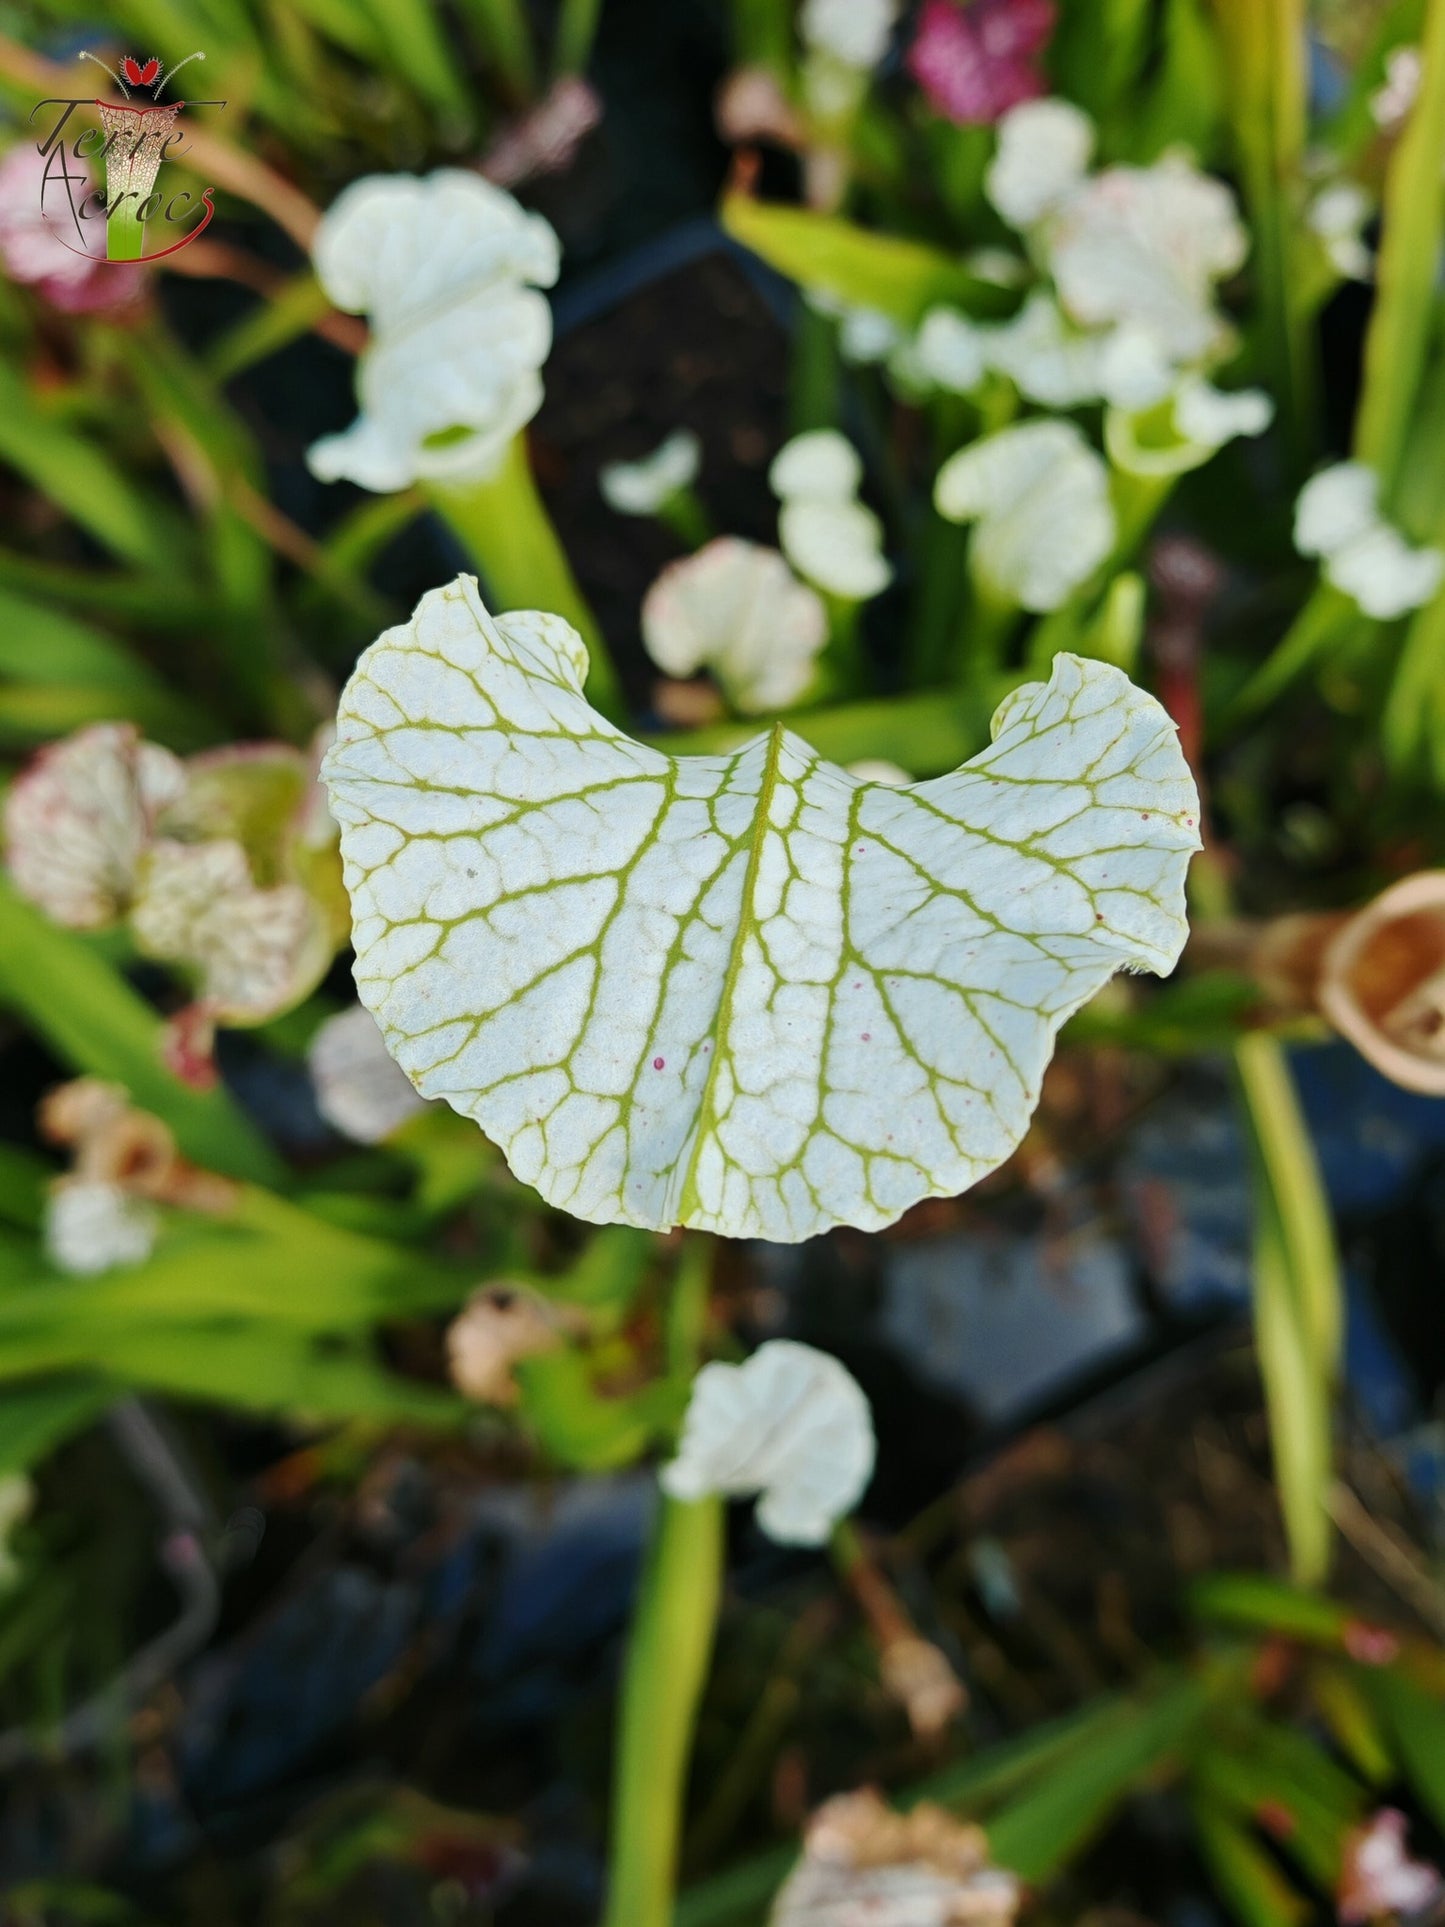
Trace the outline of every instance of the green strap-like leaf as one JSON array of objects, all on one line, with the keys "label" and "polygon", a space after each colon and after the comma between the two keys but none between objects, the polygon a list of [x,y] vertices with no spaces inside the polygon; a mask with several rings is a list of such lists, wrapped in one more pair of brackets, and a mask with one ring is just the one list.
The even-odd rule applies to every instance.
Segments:
[{"label": "green strap-like leaf", "polygon": [[164,1118],[185,1155],[215,1171],[264,1183],[284,1183],[285,1168],[253,1124],[221,1088],[199,1091],[178,1080],[162,1060],[163,1021],[85,938],[54,925],[0,876],[0,1007],[15,1008],[74,1070],[123,1084],[138,1105]]},{"label": "green strap-like leaf", "polygon": [[1049,683],[1016,690],[996,719],[993,745],[955,774],[901,790],[857,781],[780,726],[729,755],[674,760],[623,735],[583,701],[586,650],[560,618],[525,613],[493,620],[464,576],[371,646],[345,692],[326,772],[352,899],[359,991],[418,1089],[475,1118],[549,1202],[585,1219],[797,1241],[841,1222],[878,1228],[923,1196],[957,1194],[1007,1158],[1026,1129],[1058,1026],[1122,966],[1168,972],[1184,940],[1183,876],[1198,839],[1197,797],[1168,716],[1112,666],[1061,655]]},{"label": "green strap-like leaf", "polygon": [[732,194],[723,199],[721,221],[730,236],[755,252],[772,267],[812,291],[823,292],[844,303],[882,312],[906,326],[916,326],[931,305],[942,303],[987,310],[998,300],[998,291],[980,282],[954,257],[921,241],[865,230],[842,218]]},{"label": "green strap-like leaf", "polygon": [[1186,1756],[1212,1703],[1216,1682],[1207,1676],[1171,1679],[1151,1702],[1120,1723],[1109,1723],[1069,1752],[1060,1763],[1013,1803],[988,1818],[990,1853],[996,1863],[1035,1883],[1051,1876],[1080,1845],[1105,1824],[1120,1802],[1148,1775]]},{"label": "green strap-like leaf", "polygon": [[1413,1790],[1436,1825],[1445,1827],[1445,1701],[1424,1689],[1398,1668],[1365,1673],[1361,1678],[1386,1725],[1398,1759]]},{"label": "green strap-like leaf", "polygon": [[1242,1927],[1297,1927],[1311,1915],[1310,1903],[1292,1886],[1268,1851],[1236,1813],[1215,1799],[1196,1793],[1192,1805],[1197,1836],[1206,1862],[1222,1895]]},{"label": "green strap-like leaf", "polygon": [[39,1379],[24,1385],[7,1384],[0,1405],[0,1475],[8,1475],[34,1465],[63,1440],[86,1425],[116,1394],[99,1379],[75,1373]]}]

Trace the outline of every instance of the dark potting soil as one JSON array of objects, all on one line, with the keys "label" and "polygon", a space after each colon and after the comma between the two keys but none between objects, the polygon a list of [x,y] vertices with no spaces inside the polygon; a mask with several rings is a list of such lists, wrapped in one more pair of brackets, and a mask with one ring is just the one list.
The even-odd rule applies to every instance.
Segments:
[{"label": "dark potting soil", "polygon": [[644,595],[661,568],[685,552],[677,539],[651,519],[617,515],[602,500],[597,481],[602,466],[650,454],[669,434],[685,426],[702,443],[702,467],[696,491],[717,531],[775,544],[777,507],[767,487],[766,467],[785,438],[787,343],[783,328],[755,281],[720,244],[611,301],[601,288],[596,311],[561,332],[547,367],[547,398],[531,434],[534,462],[545,498],[564,537],[579,582],[599,618],[632,694],[644,709],[653,673],[641,649],[639,614]]},{"label": "dark potting soil", "polygon": [[[61,1866],[131,1893],[155,1918],[196,1918],[185,1902],[219,1879],[232,1902],[225,1917],[271,1920],[279,1880],[309,1927],[365,1916],[410,1927],[449,1868],[472,1897],[455,1918],[507,1927],[585,1927],[601,1896],[609,1744],[617,1663],[654,1491],[647,1471],[587,1481],[500,1483],[522,1470],[511,1452],[395,1438],[349,1492],[310,1454],[280,1458],[227,1493],[236,1521],[263,1516],[245,1624],[234,1621],[137,1730],[146,1764],[127,1808],[117,1812],[104,1768],[37,1769],[0,1834],[0,1852],[13,1879]],[[1035,1428],[965,1472],[890,1543],[885,1569],[925,1635],[941,1646],[970,1691],[969,1752],[1148,1674],[1187,1645],[1186,1582],[1209,1570],[1280,1570],[1282,1543],[1257,1374],[1244,1336],[1223,1336],[1064,1421]],[[955,1749],[920,1746],[879,1686],[870,1641],[823,1559],[770,1547],[741,1507],[733,1516],[729,1590],[700,1725],[688,1840],[692,1878],[793,1837],[808,1805],[840,1788],[871,1781],[898,1788],[945,1763]],[[1156,1920],[1198,1885],[1181,1816],[1169,1799],[1147,1802],[1089,1864],[1078,1897],[1136,1908]],[[1340,1469],[1377,1522],[1414,1541],[1421,1524],[1395,1471],[1363,1437],[1345,1434]],[[1413,1623],[1388,1577],[1345,1547],[1336,1590],[1365,1617]],[[408,1837],[372,1828],[392,1846],[349,1855],[332,1846],[344,1824],[389,1811],[408,1820]],[[737,1751],[765,1687],[784,1713],[742,1772]],[[70,1448],[96,1504],[93,1444]]]},{"label": "dark potting soil", "polygon": [[[677,539],[651,520],[619,516],[602,501],[597,478],[604,464],[646,456],[679,427],[697,433],[704,449],[698,492],[717,531],[776,543],[776,506],[765,483],[768,463],[785,438],[786,335],[758,282],[708,227],[679,230],[679,247],[651,247],[559,295],[560,329],[546,369],[546,401],[529,434],[535,470],[578,580],[601,623],[635,706],[646,713],[653,676],[640,644],[639,612],[646,591],[663,565],[685,553]],[[227,392],[262,448],[272,499],[306,532],[319,535],[366,498],[350,485],[320,485],[305,468],[305,448],[321,435],[345,424],[354,413],[353,364],[339,349],[307,336],[235,380]],[[372,577],[402,616],[429,590],[471,564],[440,519],[424,515],[402,531],[380,555]],[[206,284],[167,288],[167,313],[184,334],[203,340],[236,311],[234,292]],[[373,634],[353,616],[337,611],[308,642],[333,677],[343,677]],[[667,256],[688,256],[669,268]]]}]

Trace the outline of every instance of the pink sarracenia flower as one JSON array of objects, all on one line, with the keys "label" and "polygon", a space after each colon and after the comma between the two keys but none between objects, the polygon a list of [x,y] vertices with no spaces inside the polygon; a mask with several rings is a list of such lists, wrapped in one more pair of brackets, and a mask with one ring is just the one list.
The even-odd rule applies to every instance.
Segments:
[{"label": "pink sarracenia flower", "polygon": [[992,125],[1013,107],[1046,91],[1038,63],[1056,24],[1056,0],[925,0],[906,64],[937,112],[959,125]]},{"label": "pink sarracenia flower", "polygon": [[[132,301],[144,286],[145,271],[136,264],[110,262],[82,252],[63,181],[46,181],[47,163],[31,142],[22,142],[0,158],[0,266],[11,281],[32,286],[53,307],[68,314],[110,311]],[[96,232],[92,247],[104,249],[104,222],[94,218],[86,224]]]}]

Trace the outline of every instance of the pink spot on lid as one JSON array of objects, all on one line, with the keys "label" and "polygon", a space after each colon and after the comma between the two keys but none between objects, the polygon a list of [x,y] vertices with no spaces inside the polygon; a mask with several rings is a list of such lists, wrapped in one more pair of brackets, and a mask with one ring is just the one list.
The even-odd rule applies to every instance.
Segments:
[{"label": "pink spot on lid", "polygon": [[665,1068],[665,1059],[660,1056],[653,1058],[653,1069],[659,1072]]},{"label": "pink spot on lid", "polygon": [[867,1032],[861,1034],[861,1040],[866,1042],[871,1041],[871,1033],[865,1033]]}]

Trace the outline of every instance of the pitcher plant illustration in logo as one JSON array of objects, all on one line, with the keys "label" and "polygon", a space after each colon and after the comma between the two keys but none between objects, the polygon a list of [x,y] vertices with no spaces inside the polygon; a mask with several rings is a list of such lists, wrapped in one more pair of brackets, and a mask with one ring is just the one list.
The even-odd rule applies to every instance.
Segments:
[{"label": "pitcher plant illustration in logo", "polygon": [[[180,152],[185,136],[177,124],[187,105],[184,100],[163,101],[160,94],[181,68],[206,57],[200,50],[164,70],[158,57],[123,56],[118,72],[89,51],[79,55],[109,73],[125,100],[51,97],[36,104],[30,120],[50,105],[62,109],[38,150],[46,164],[41,186],[41,217],[63,245],[94,260],[127,263],[158,259],[188,245],[208,226],[214,212],[211,188],[180,190],[168,198],[156,188],[162,162]],[[46,203],[51,189],[61,190],[75,242],[54,231],[54,206]],[[158,220],[181,232],[165,245],[145,252],[146,227]],[[67,130],[74,114],[92,108],[101,123],[67,140]],[[88,240],[96,218],[104,218],[104,257]],[[95,187],[88,166],[98,157],[104,165],[104,190]],[[224,100],[192,104],[224,107]]]}]

